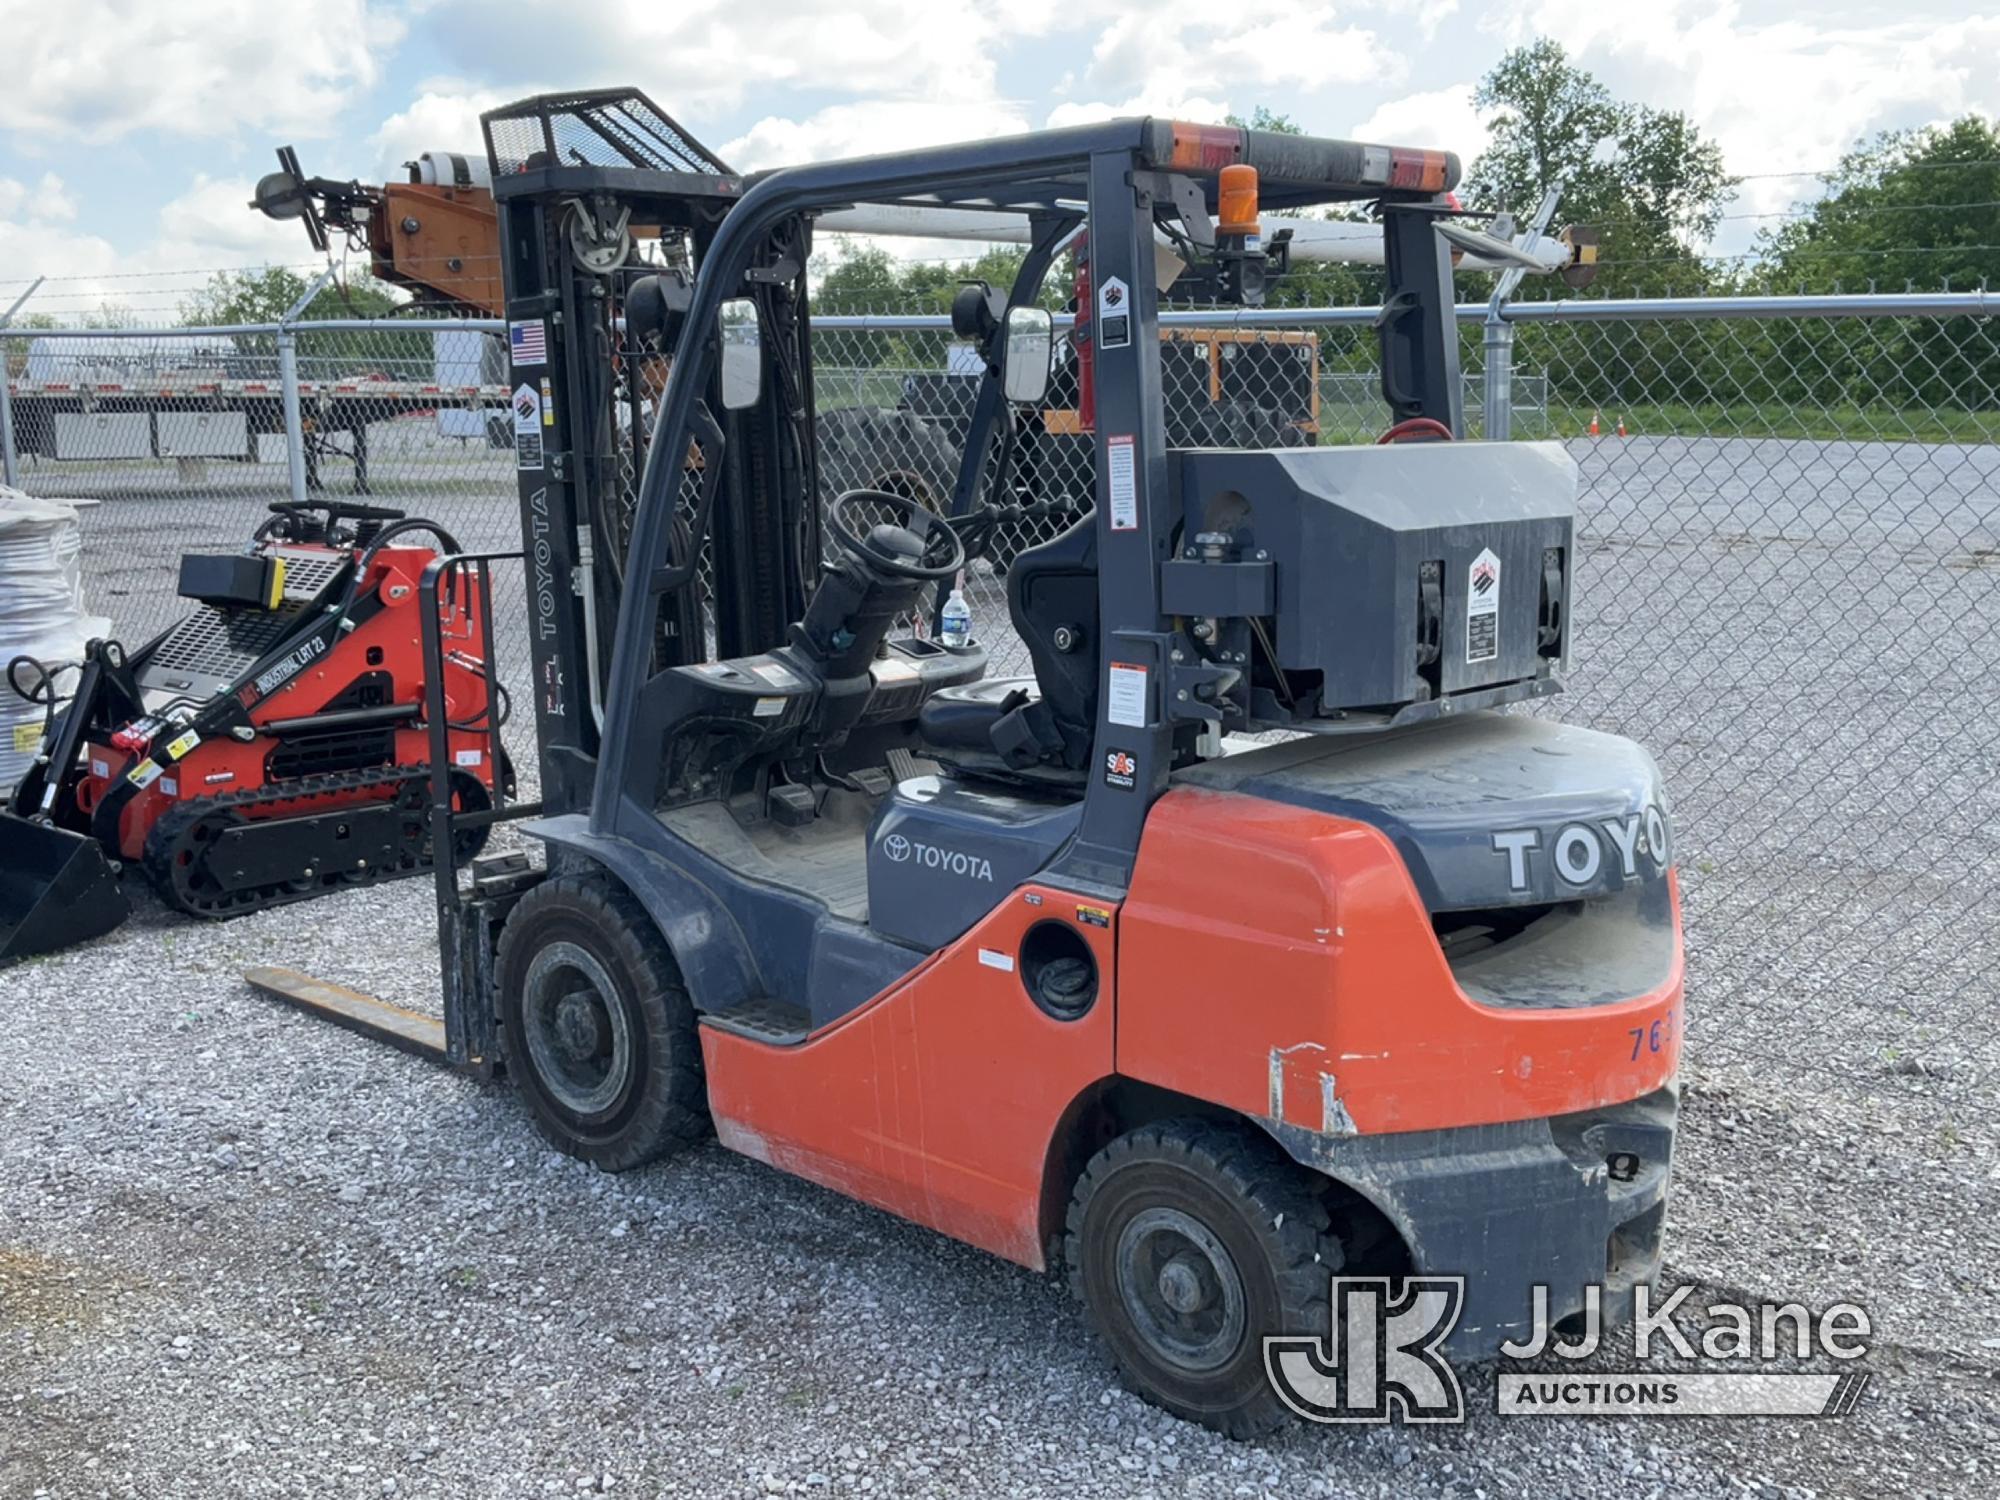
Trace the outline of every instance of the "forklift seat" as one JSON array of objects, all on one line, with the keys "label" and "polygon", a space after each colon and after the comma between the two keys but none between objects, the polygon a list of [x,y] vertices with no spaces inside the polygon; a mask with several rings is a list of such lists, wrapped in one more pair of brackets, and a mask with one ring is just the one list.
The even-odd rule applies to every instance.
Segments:
[{"label": "forklift seat", "polygon": [[1088,512],[1058,536],[1018,554],[1008,570],[1008,603],[1013,626],[1029,653],[1034,676],[993,679],[939,691],[919,711],[919,736],[964,770],[1081,772],[1087,764],[1095,728],[1099,665],[1097,634],[1097,529],[1094,515]]},{"label": "forklift seat", "polygon": [[940,750],[994,753],[992,731],[999,718],[1040,698],[1038,685],[1031,675],[987,679],[938,691],[919,711],[919,734],[926,744]]}]

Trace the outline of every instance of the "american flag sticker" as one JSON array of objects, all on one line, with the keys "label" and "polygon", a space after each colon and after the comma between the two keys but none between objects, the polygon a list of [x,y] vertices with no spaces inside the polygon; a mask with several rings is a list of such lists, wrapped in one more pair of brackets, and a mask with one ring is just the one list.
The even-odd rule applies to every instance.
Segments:
[{"label": "american flag sticker", "polygon": [[510,351],[513,364],[517,366],[546,364],[547,358],[546,327],[542,320],[510,322],[509,329]]}]

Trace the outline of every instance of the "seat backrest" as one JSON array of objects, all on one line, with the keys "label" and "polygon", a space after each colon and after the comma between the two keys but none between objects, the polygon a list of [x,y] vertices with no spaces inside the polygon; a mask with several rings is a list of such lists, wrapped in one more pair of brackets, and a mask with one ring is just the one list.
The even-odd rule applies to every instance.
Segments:
[{"label": "seat backrest", "polygon": [[[1008,570],[1008,601],[1012,624],[1028,649],[1039,691],[1037,736],[1065,766],[1078,770],[1088,763],[1096,723],[1098,683],[1101,672],[1096,518],[1088,512],[1062,533],[1017,555]],[[1059,634],[1070,643],[1067,651],[1056,644]],[[1050,741],[1059,736],[1060,752]]]}]

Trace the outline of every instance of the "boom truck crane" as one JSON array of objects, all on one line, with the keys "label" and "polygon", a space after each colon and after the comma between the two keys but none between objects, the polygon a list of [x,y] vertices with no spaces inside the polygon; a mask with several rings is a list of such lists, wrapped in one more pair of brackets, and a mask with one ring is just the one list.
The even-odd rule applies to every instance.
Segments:
[{"label": "boom truck crane", "polygon": [[[1061,1264],[1125,1381],[1168,1410],[1241,1438],[1311,1409],[1312,1368],[1274,1382],[1266,1338],[1324,1336],[1333,1275],[1462,1277],[1442,1349],[1475,1360],[1533,1328],[1535,1285],[1559,1321],[1599,1294],[1612,1317],[1658,1269],[1675,1134],[1683,969],[1667,797],[1651,757],[1627,739],[1502,709],[1557,693],[1571,651],[1576,471],[1560,446],[1465,438],[1451,294],[1450,154],[1138,118],[734,177],[639,93],[614,90],[537,96],[486,115],[515,385],[533,395],[516,458],[528,616],[540,803],[467,810],[448,795],[447,713],[431,710],[434,848],[514,817],[541,853],[439,860],[444,1022],[428,1040],[408,1014],[275,970],[251,982],[472,1070],[504,1073],[556,1148],[614,1172],[717,1138],[724,1146],[1040,1271]],[[859,204],[1016,217],[1030,245],[1014,284],[961,299],[985,369],[949,508],[856,488],[821,511],[806,265],[820,216]],[[1381,222],[1389,297],[1378,337],[1388,427],[1381,444],[1240,450],[1170,447],[1162,409],[1155,229],[1254,287],[1262,211],[1366,203]],[[1061,245],[1090,233],[1093,499],[1087,515],[1013,560],[1006,604],[1031,670],[995,679],[986,643],[947,646],[908,627],[989,537],[1011,500],[1005,414],[1045,395],[1052,322],[1035,295]],[[624,493],[616,353],[623,339],[675,351],[636,485]],[[438,614],[503,559],[455,553],[425,570],[419,612],[433,669],[448,648]],[[675,248],[658,269],[623,240],[644,224]]]}]

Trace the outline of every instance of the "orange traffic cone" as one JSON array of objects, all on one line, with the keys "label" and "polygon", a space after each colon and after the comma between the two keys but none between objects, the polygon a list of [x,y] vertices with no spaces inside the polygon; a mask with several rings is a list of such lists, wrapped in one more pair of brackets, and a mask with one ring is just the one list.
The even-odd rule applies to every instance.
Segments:
[{"label": "orange traffic cone", "polygon": [[1600,435],[1600,414],[1594,409],[1587,431],[1589,436],[1596,437]]},{"label": "orange traffic cone", "polygon": [[1622,439],[1627,437],[1628,433],[1624,418],[1621,413],[1618,419],[1616,430],[1617,436]]}]

